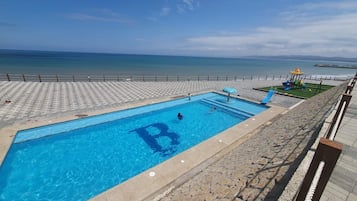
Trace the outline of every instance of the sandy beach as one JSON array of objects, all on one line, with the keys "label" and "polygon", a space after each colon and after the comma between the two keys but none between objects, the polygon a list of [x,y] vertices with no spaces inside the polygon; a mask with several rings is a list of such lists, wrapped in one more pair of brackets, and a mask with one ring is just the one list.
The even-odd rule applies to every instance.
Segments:
[{"label": "sandy beach", "polygon": [[[276,200],[289,179],[290,175],[296,167],[298,161],[302,159],[309,145],[314,141],[321,126],[337,99],[344,89],[344,85],[330,90],[303,102],[299,99],[275,94],[270,104],[291,109],[287,113],[280,115],[268,124],[262,125],[249,135],[249,139],[242,144],[231,147],[219,156],[201,165],[151,196],[146,200]],[[155,100],[161,98],[172,98],[208,91],[221,91],[226,85],[236,88],[240,96],[258,102],[262,100],[266,93],[252,89],[258,87],[280,85],[282,80],[246,80],[244,81],[195,81],[173,82],[52,82],[45,83],[31,82],[0,82],[0,129],[8,125],[38,122],[47,122],[60,117],[86,113],[103,110],[119,106],[128,107],[144,100]],[[344,82],[328,80],[323,84],[339,85]],[[5,104],[6,100],[11,101]]]}]

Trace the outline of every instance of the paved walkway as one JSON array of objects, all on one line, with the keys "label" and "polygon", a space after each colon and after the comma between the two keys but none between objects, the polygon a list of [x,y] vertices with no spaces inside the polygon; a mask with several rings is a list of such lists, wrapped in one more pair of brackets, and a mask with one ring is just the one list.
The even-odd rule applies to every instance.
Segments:
[{"label": "paved walkway", "polygon": [[357,87],[354,87],[352,94],[352,98],[342,122],[341,126],[334,140],[343,144],[343,148],[342,153],[333,172],[322,196],[321,201],[357,201]]}]

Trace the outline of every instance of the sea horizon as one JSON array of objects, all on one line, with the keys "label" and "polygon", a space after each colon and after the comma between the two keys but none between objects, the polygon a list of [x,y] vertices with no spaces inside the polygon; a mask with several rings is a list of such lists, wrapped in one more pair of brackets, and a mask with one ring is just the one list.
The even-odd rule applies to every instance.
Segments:
[{"label": "sea horizon", "polygon": [[336,76],[350,76],[356,74],[356,69],[332,68],[315,67],[314,65],[320,63],[343,65],[357,65],[353,58],[309,56],[254,56],[228,57],[182,56],[184,55],[160,55],[117,53],[106,53],[59,51],[33,50],[14,50],[0,49],[0,74],[46,74],[51,75],[60,74],[67,75],[71,74],[106,75],[117,75],[174,76],[200,75],[203,76],[209,75],[216,76],[228,75],[232,76],[269,75],[287,75],[291,71],[298,67],[307,75]]}]

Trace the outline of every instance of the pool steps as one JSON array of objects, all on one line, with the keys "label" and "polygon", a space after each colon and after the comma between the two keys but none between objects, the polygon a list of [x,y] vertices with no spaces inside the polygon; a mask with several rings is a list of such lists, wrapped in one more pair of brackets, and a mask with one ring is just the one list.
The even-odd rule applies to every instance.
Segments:
[{"label": "pool steps", "polygon": [[255,114],[239,109],[232,107],[231,107],[224,103],[217,101],[209,99],[204,98],[204,99],[201,100],[201,101],[209,104],[212,105],[216,106],[220,108],[231,112],[236,113],[243,116],[247,118],[249,118],[255,115]]}]

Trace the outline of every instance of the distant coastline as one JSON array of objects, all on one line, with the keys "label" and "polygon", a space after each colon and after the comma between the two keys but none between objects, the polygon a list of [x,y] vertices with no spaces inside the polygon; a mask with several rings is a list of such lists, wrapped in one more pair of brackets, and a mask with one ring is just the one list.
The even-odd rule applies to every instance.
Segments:
[{"label": "distant coastline", "polygon": [[316,64],[313,66],[317,67],[321,67],[332,68],[340,68],[353,69],[357,69],[357,65],[345,66],[345,65],[329,64]]}]

